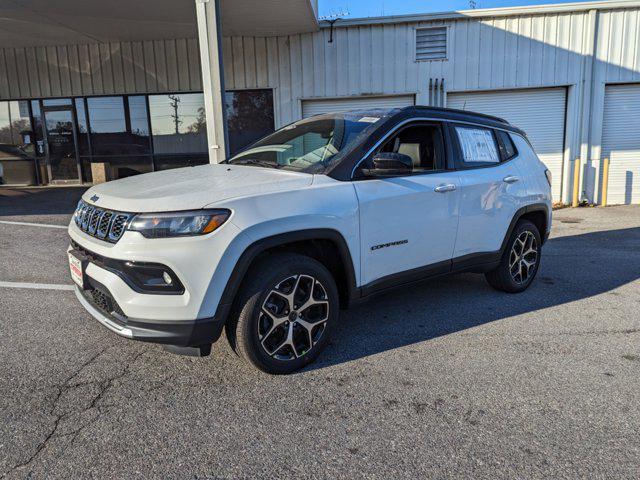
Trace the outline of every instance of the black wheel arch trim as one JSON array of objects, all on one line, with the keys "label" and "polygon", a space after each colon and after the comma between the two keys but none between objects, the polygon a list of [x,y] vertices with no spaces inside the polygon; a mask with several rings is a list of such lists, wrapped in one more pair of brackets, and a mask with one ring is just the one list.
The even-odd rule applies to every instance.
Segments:
[{"label": "black wheel arch trim", "polygon": [[500,250],[500,254],[501,256],[507,246],[508,241],[518,221],[526,214],[534,212],[543,212],[545,215],[546,232],[539,232],[543,245],[547,237],[547,232],[549,229],[548,221],[549,213],[549,207],[543,203],[536,203],[534,204],[527,205],[517,210],[513,217],[502,243]]},{"label": "black wheel arch trim", "polygon": [[263,238],[256,241],[244,250],[237,262],[226,285],[216,312],[216,317],[226,319],[239,289],[246,274],[254,260],[262,253],[272,248],[305,241],[326,240],[333,242],[338,248],[343,266],[345,271],[348,291],[347,298],[349,303],[359,297],[359,290],[357,286],[353,261],[348,245],[342,234],[335,229],[307,229],[287,232]]}]

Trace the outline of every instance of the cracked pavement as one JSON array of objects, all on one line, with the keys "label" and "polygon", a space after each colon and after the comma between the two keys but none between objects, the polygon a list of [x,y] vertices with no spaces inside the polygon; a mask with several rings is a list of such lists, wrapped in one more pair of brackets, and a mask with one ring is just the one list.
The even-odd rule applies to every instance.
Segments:
[{"label": "cracked pavement", "polygon": [[[491,291],[480,275],[460,275],[397,291],[344,313],[332,342],[316,364],[288,378],[265,375],[239,362],[222,338],[208,358],[179,357],[166,352],[160,346],[133,342],[111,334],[85,313],[72,292],[0,288],[0,478],[431,478],[638,478],[640,463],[640,206],[558,210],[550,242],[544,247],[542,268],[533,286],[520,296]],[[64,230],[0,224],[0,282],[69,283],[65,252],[67,238]],[[7,196],[0,189],[0,220],[65,224],[81,189],[39,189]]]}]

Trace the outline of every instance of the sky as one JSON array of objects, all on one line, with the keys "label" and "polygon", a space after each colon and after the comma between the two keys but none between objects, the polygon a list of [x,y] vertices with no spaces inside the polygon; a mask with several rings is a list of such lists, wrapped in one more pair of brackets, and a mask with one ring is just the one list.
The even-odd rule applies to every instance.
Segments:
[{"label": "sky", "polygon": [[[437,0],[319,0],[319,13],[320,17],[349,12],[347,16],[353,18],[392,15],[397,15],[421,13],[441,12],[470,9],[470,0],[455,0],[451,1]],[[568,3],[568,0],[475,0],[476,8],[488,8],[529,5],[537,5],[555,3]]]}]

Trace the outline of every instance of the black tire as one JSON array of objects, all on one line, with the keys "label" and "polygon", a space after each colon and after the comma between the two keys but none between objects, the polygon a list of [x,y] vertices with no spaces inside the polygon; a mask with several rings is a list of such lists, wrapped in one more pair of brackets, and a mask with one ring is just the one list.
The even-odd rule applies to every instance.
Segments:
[{"label": "black tire", "polygon": [[[227,337],[234,351],[242,358],[261,370],[273,374],[288,374],[300,369],[315,360],[326,345],[339,314],[339,299],[336,284],[331,274],[320,262],[300,254],[285,253],[270,255],[250,268],[245,277],[231,315],[225,327]],[[318,302],[299,312],[288,305],[290,301],[278,292],[291,294],[300,303],[309,304]],[[306,295],[312,290],[313,300]],[[286,343],[290,337],[293,348]],[[262,306],[273,314],[268,315]],[[282,339],[285,343],[278,348]],[[314,326],[305,328],[302,324]],[[281,325],[275,323],[286,321]],[[290,292],[290,288],[298,289]],[[326,321],[319,320],[326,317]],[[292,305],[300,307],[305,305]],[[286,336],[291,332],[291,337]]]},{"label": "black tire", "polygon": [[[494,288],[498,290],[510,293],[520,293],[527,289],[533,281],[539,268],[541,256],[541,236],[536,226],[531,222],[527,220],[519,220],[511,234],[508,240],[500,262],[499,266],[490,272],[485,273],[485,277],[488,283]],[[532,266],[527,268],[525,263],[521,263],[521,259],[530,263],[534,257],[531,252],[526,257],[518,256],[518,249],[521,245],[522,240],[528,241],[534,239],[537,252],[535,256],[535,262]],[[511,265],[515,257],[517,264],[512,270]],[[512,272],[517,272],[519,268],[521,273],[515,273],[515,277]]]}]

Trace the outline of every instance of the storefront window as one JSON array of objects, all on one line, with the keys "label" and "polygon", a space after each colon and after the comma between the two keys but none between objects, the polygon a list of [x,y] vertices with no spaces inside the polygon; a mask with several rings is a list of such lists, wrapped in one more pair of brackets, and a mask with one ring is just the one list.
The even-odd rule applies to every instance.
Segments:
[{"label": "storefront window", "polygon": [[157,95],[149,96],[149,105],[153,138],[154,154],[194,154],[207,152],[207,136],[203,94],[185,94]]},{"label": "storefront window", "polygon": [[96,97],[87,99],[89,119],[91,150],[93,155],[92,163],[98,164],[98,168],[105,169],[105,176],[109,179],[115,179],[152,171],[152,158],[150,154],[149,130],[147,118],[146,102],[144,96],[125,97]]},{"label": "storefront window", "polygon": [[269,89],[253,89],[247,90],[227,91],[225,95],[229,148],[232,156],[244,148],[272,132],[275,128],[274,123],[273,92]]},{"label": "storefront window", "polygon": [[124,104],[122,97],[98,97],[87,99],[90,123],[91,141],[92,151],[94,155],[116,155],[127,153],[128,146]]},{"label": "storefront window", "polygon": [[36,172],[34,136],[31,125],[29,110],[29,103],[25,101],[13,101],[9,102],[0,102],[0,182],[7,184],[35,184],[37,180]]},{"label": "storefront window", "polygon": [[82,165],[82,174],[84,182],[92,182],[90,149],[89,140],[89,131],[84,98],[76,98],[75,102],[77,125],[77,143],[78,151]]},{"label": "storefront window", "polygon": [[[40,165],[37,173],[44,183],[56,180],[49,169],[57,152],[54,140],[62,138],[54,124],[49,136],[45,135],[44,121],[53,122],[60,115],[68,117],[65,133],[74,135],[73,151],[65,154],[68,163],[76,162],[69,168],[74,171],[79,157],[84,182],[111,180],[150,171],[209,163],[204,97],[203,93],[176,93],[172,94],[39,99],[28,101],[0,102],[0,159],[12,158],[29,159],[32,165]],[[225,106],[228,120],[229,150],[234,154],[274,130],[273,91],[269,89],[252,89],[225,92]]]}]

